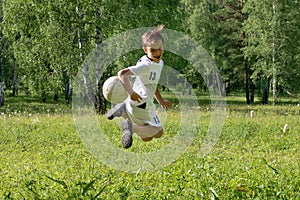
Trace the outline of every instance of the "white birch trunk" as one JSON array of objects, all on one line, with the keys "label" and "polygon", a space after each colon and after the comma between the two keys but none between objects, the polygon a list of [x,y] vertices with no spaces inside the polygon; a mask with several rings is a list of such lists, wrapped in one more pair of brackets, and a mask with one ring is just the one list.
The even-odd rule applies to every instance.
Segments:
[{"label": "white birch trunk", "polygon": [[0,106],[1,108],[4,104],[4,82],[0,82]]},{"label": "white birch trunk", "polygon": [[14,71],[13,86],[13,96],[18,96],[18,85],[19,81],[18,77],[16,64],[16,60],[14,60]]},{"label": "white birch trunk", "polygon": [[[273,91],[274,105],[277,104],[277,72],[275,55],[276,51],[275,40],[276,40],[275,35],[275,29],[274,31],[273,37],[272,50],[272,87]],[[272,4],[273,14],[273,19],[274,21],[273,28],[277,27],[275,25],[277,19],[276,12],[275,2],[274,0]]]},{"label": "white birch trunk", "polygon": [[5,86],[4,81],[4,66],[2,64],[2,59],[0,56],[0,106],[1,108],[4,104],[4,93],[5,95],[4,90],[4,84]]},{"label": "white birch trunk", "polygon": [[[89,100],[95,104],[96,101],[94,92],[90,78],[89,73],[89,68],[87,63],[84,63],[81,70],[83,74],[84,85],[86,90],[86,94]],[[83,52],[82,54],[83,48],[83,43],[80,32],[81,31],[79,27],[77,31],[78,39],[78,46],[80,50],[80,52],[79,56],[82,63],[83,63]],[[79,16],[80,14],[78,7],[76,7],[76,12]]]}]

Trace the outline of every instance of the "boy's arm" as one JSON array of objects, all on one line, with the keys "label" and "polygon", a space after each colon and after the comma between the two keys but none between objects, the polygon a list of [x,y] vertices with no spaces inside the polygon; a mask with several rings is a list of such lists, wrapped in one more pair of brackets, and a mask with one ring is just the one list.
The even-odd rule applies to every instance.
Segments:
[{"label": "boy's arm", "polygon": [[121,70],[118,73],[118,78],[120,79],[129,95],[130,95],[131,99],[134,101],[140,102],[143,99],[135,92],[134,91],[131,86],[128,76],[134,75],[130,69],[126,68]]},{"label": "boy's arm", "polygon": [[158,89],[158,88],[157,86],[155,93],[155,97],[156,99],[163,109],[168,110],[172,105],[173,104],[169,101],[163,99]]}]

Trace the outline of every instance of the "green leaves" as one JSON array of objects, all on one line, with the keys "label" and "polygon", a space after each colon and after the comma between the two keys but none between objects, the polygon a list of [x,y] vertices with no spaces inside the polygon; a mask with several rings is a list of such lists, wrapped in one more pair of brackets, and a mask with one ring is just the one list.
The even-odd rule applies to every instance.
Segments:
[{"label": "green leaves", "polygon": [[[281,90],[298,92],[300,88],[293,84],[299,79],[298,72],[300,67],[295,63],[299,63],[299,40],[295,38],[299,36],[299,15],[297,13],[299,6],[299,2],[292,1],[264,0],[263,1],[257,0],[241,1],[231,0],[221,1],[218,0],[214,1],[204,1],[200,2],[188,1],[184,1],[188,8],[189,13],[187,20],[190,33],[212,56],[215,60],[221,72],[223,80],[227,83],[228,92],[232,86],[236,89],[243,86],[244,81],[247,88],[247,80],[252,82],[252,88],[257,81],[272,80],[272,85],[273,95],[276,96],[278,92],[278,87]],[[260,85],[258,83],[255,88],[260,89]],[[248,80],[248,76],[252,78]],[[243,33],[245,37],[242,37]]]},{"label": "green leaves", "polygon": [[[96,25],[92,19],[94,19],[95,10],[94,3],[88,7],[69,1],[53,1],[33,2],[13,1],[8,0],[3,4],[4,14],[3,31],[6,37],[12,41],[14,56],[17,62],[22,83],[32,92],[36,91],[41,94],[46,95],[49,91],[62,90],[64,87],[64,75],[67,73],[70,78],[76,74],[81,62],[80,53],[84,56],[94,47],[93,42],[93,38],[89,36],[94,34]],[[80,30],[80,38],[84,43],[84,50],[78,49],[78,30]],[[77,13],[76,8],[81,9]]]},{"label": "green leaves", "polygon": [[[294,37],[300,33],[295,34],[294,32],[296,28],[295,24],[299,23],[299,18],[296,17],[296,7],[297,2],[286,1],[268,0],[261,1],[255,0],[249,0],[245,5],[243,11],[247,14],[248,18],[244,23],[244,29],[246,33],[246,39],[247,45],[243,50],[246,56],[251,63],[251,66],[255,74],[260,74],[260,78],[272,78],[273,82],[273,89],[276,93],[276,87],[280,87],[286,90],[291,90],[295,89],[296,91],[300,88],[290,88],[294,81],[289,81],[289,77],[295,77],[295,72],[292,68],[299,68],[293,63],[287,63],[289,62],[287,58],[295,58],[295,56],[299,54],[299,49],[293,45],[299,41]],[[259,77],[255,76],[254,79]]]},{"label": "green leaves", "polygon": [[[70,0],[62,1],[58,0],[50,1],[19,1],[5,0],[1,6],[3,9],[3,24],[2,22],[4,36],[12,42],[11,47],[13,53],[13,57],[16,61],[20,78],[20,83],[32,93],[37,93],[44,96],[50,93],[64,90],[66,76],[71,80],[77,73],[78,69],[87,55],[94,49],[96,44],[116,33],[137,27],[154,26],[162,23],[171,28],[180,29],[182,20],[179,0],[166,1],[162,2],[156,1],[132,1],[124,0],[120,2],[108,0],[103,1],[95,0],[84,1],[82,0],[74,2]],[[130,55],[126,60],[133,60]],[[147,15],[149,10],[152,16]]]},{"label": "green leaves", "polygon": [[188,24],[192,37],[196,38],[199,43],[210,53],[213,59],[215,59],[217,67],[219,68],[223,79],[227,84],[228,88],[233,87],[230,85],[242,85],[239,83],[243,83],[242,75],[243,71],[243,55],[240,49],[242,45],[242,23],[245,17],[241,11],[243,6],[231,0],[221,1],[218,0],[214,1],[203,1],[200,3],[195,3],[189,6],[194,6],[188,19],[189,24]]},{"label": "green leaves", "polygon": [[[62,92],[66,84],[75,76],[85,57],[94,49],[95,45],[117,33],[139,27],[151,27],[161,24],[165,24],[167,28],[184,32],[194,39],[208,51],[218,66],[228,90],[244,88],[244,81],[250,81],[254,84],[261,81],[272,80],[272,89],[281,92],[295,93],[300,91],[299,82],[300,40],[299,42],[300,32],[299,1],[259,0],[240,1],[234,0],[215,0],[211,1],[177,0],[160,1],[136,0],[124,0],[120,1],[106,0],[90,0],[86,1],[80,0],[75,2],[71,0],[37,1],[6,0],[1,2],[1,11],[0,15],[3,19],[1,26],[1,55],[5,78],[12,82],[13,73],[11,69],[15,60],[20,81],[20,88],[32,93],[44,94]],[[201,80],[200,74],[194,74],[190,65],[184,60],[166,52],[165,63],[184,73],[188,80]],[[137,58],[136,52],[130,52],[118,60],[111,71],[116,71],[121,68],[134,64]],[[250,80],[244,78],[245,72],[249,73]],[[191,84],[198,85],[203,85],[203,80]],[[245,63],[251,70],[245,69]],[[260,91],[260,84],[255,86]],[[241,37],[245,32],[245,38]]]}]

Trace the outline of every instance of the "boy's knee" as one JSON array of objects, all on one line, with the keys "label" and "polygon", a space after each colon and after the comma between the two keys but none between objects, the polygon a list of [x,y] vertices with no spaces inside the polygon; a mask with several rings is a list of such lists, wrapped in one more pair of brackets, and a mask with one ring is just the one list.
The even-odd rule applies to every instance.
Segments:
[{"label": "boy's knee", "polygon": [[157,129],[159,130],[158,131],[154,136],[145,138],[140,138],[145,142],[153,141],[151,140],[154,138],[160,138],[163,134],[163,128],[161,127]]},{"label": "boy's knee", "polygon": [[160,129],[157,134],[152,137],[156,138],[160,138],[163,134],[163,128],[160,128]]},{"label": "boy's knee", "polygon": [[145,142],[150,142],[153,138],[154,137],[151,137],[147,138],[140,138]]}]

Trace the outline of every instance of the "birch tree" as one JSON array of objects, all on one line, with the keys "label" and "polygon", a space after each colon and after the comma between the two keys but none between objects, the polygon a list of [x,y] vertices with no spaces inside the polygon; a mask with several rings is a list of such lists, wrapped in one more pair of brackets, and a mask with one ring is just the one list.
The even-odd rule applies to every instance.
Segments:
[{"label": "birch tree", "polygon": [[[242,11],[245,2],[241,0],[227,0],[223,1],[215,0],[213,1],[203,1],[199,2],[195,1],[186,1],[191,8],[189,9],[191,14],[188,18],[188,26],[192,36],[207,50],[215,61],[220,70],[223,79],[227,86],[226,90],[229,94],[231,88],[242,87],[243,77],[245,81],[245,86],[247,103],[252,103],[249,97],[248,74],[247,65],[245,65],[242,49],[243,43],[242,23],[246,19],[246,15]],[[245,79],[243,75],[243,74],[245,74]]]},{"label": "birch tree", "polygon": [[[246,41],[248,45],[244,48],[244,52],[249,61],[254,72],[252,77],[257,83],[261,83],[263,98],[263,103],[268,103],[269,97],[269,90],[272,90],[273,98],[273,104],[277,104],[278,100],[278,87],[285,89],[285,87],[288,88],[288,76],[295,76],[292,74],[286,72],[293,71],[288,64],[286,57],[291,58],[296,56],[299,52],[293,43],[294,42],[298,43],[298,41],[295,37],[300,35],[294,31],[299,28],[294,26],[297,15],[295,11],[296,7],[295,6],[296,2],[287,0],[283,1],[273,0],[248,0],[244,8],[244,12],[248,14],[248,18],[244,24],[244,29],[247,35]],[[291,32],[296,34],[292,35],[291,36]]]}]

